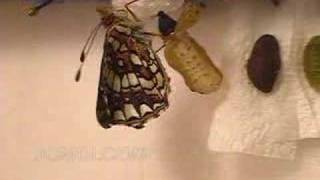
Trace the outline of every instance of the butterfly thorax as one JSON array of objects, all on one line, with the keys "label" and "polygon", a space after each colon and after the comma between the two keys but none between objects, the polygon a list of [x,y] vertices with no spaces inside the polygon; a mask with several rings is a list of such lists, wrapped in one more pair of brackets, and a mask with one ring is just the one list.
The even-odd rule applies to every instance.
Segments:
[{"label": "butterfly thorax", "polygon": [[123,9],[115,9],[111,6],[106,6],[104,7],[98,7],[97,10],[101,17],[102,23],[107,30],[109,29],[113,29],[114,27],[119,25],[130,29],[134,31],[140,32],[143,31],[143,26],[142,22],[134,20],[135,19],[130,18],[127,11]]}]

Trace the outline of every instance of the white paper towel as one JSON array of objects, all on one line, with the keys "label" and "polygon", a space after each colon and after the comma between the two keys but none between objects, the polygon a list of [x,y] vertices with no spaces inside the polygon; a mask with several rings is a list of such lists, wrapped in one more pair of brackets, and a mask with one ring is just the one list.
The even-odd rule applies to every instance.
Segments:
[{"label": "white paper towel", "polygon": [[[293,43],[298,44],[296,61],[297,65],[297,71],[299,87],[299,92],[304,95],[304,99],[299,101],[300,105],[297,109],[302,110],[298,112],[299,117],[300,129],[300,138],[316,138],[320,137],[320,125],[319,127],[320,119],[320,94],[314,91],[306,80],[305,75],[303,69],[303,52],[305,47],[310,40],[313,36],[320,35],[320,22],[319,17],[320,14],[318,10],[320,6],[320,2],[316,0],[305,0],[299,2],[298,10],[297,14],[297,28],[296,37],[297,37]],[[308,108],[307,112],[302,111]]]},{"label": "white paper towel", "polygon": [[[294,158],[297,146],[297,140],[310,137],[314,138],[320,136],[319,130],[320,108],[319,94],[315,93],[310,87],[304,76],[302,64],[302,57],[304,46],[312,36],[320,32],[319,14],[320,3],[316,0],[289,0],[283,1],[280,7],[267,6],[265,2],[249,0],[238,2],[230,3],[231,10],[225,13],[229,16],[228,29],[225,35],[225,50],[223,60],[228,62],[229,70],[225,71],[225,77],[228,89],[223,90],[226,95],[219,107],[215,110],[209,138],[209,148],[214,151],[233,152],[239,152],[262,156],[289,159]],[[247,76],[245,67],[255,41],[264,34],[271,34],[277,37],[280,44],[282,60],[282,68],[274,89],[271,94],[265,94],[260,92],[252,85]]]}]

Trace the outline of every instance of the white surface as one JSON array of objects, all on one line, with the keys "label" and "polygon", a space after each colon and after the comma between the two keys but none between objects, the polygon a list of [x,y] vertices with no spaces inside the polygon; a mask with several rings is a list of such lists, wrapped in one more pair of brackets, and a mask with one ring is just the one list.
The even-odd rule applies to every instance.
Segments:
[{"label": "white surface", "polygon": [[[91,29],[95,26],[99,19],[94,11],[95,5],[89,2],[57,4],[47,9],[39,17],[31,19],[23,15],[21,5],[18,1],[2,1],[0,7],[1,26],[0,37],[0,89],[1,106],[0,111],[0,180],[37,180],[41,179],[54,180],[86,179],[103,180],[110,179],[123,180],[127,179],[138,180],[251,180],[318,180],[320,176],[320,144],[318,140],[310,140],[299,143],[296,161],[287,161],[228,153],[213,153],[207,149],[207,140],[211,122],[211,114],[219,102],[216,94],[209,96],[199,96],[189,92],[179,75],[168,68],[172,79],[173,92],[170,97],[171,108],[158,119],[150,122],[144,130],[138,131],[126,128],[113,128],[107,131],[98,126],[95,116],[95,108],[100,59],[102,54],[103,32],[99,37],[84,69],[83,80],[79,83],[74,83],[74,77],[79,61],[80,50]],[[225,72],[230,64],[222,59],[224,36],[227,27],[222,25],[229,19],[223,15],[228,8],[226,4],[210,2],[210,10],[206,11],[203,19],[191,32],[198,40],[208,48],[208,52]]]},{"label": "white surface", "polygon": [[[213,122],[209,141],[209,145],[212,150],[238,152],[242,152],[265,156],[291,158],[294,156],[295,144],[288,142],[290,140],[296,139],[298,130],[296,118],[296,109],[295,105],[298,100],[294,97],[293,84],[294,81],[292,77],[293,72],[290,42],[293,35],[292,31],[294,22],[292,10],[295,9],[287,5],[279,11],[270,5],[268,9],[265,4],[246,1],[244,2],[237,2],[230,6],[230,12],[225,14],[230,18],[227,31],[225,35],[225,52],[228,51],[222,58],[228,63],[228,70],[225,74],[229,87],[224,89],[225,98],[222,99],[222,103],[216,110],[213,117]],[[280,43],[282,60],[282,69],[275,87],[273,93],[267,95],[258,91],[249,81],[246,70],[246,65],[255,41],[264,34],[272,34],[276,36]]]},{"label": "white surface", "polygon": [[[269,157],[292,159],[295,157],[295,152],[297,147],[296,140],[319,137],[319,102],[320,95],[315,93],[308,85],[304,75],[302,63],[303,59],[302,54],[306,42],[311,35],[307,28],[314,30],[318,28],[318,23],[310,22],[313,17],[317,17],[316,11],[308,10],[313,7],[317,7],[319,3],[316,1],[302,1],[288,0],[283,2],[280,7],[274,7],[263,2],[251,1],[234,2],[230,7],[230,12],[224,12],[230,19],[227,26],[229,28],[225,34],[225,54],[223,57],[224,63],[228,64],[228,69],[224,72],[227,78],[228,88],[222,89],[225,95],[220,106],[216,108],[213,119],[209,141],[209,147],[215,151],[240,152]],[[279,40],[282,59],[282,69],[274,89],[272,93],[267,95],[258,91],[249,81],[245,67],[255,41],[264,34],[273,34]]]}]

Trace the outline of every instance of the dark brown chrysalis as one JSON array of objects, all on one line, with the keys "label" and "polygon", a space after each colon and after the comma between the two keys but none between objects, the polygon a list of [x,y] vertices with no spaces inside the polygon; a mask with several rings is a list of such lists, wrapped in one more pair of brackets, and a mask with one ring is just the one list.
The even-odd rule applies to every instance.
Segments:
[{"label": "dark brown chrysalis", "polygon": [[280,4],[280,0],[271,0],[272,2],[275,6],[279,6]]},{"label": "dark brown chrysalis", "polygon": [[256,88],[261,91],[265,93],[270,93],[272,90],[277,78],[279,72],[281,68],[281,61],[280,50],[278,40],[273,36],[268,34],[262,36],[257,40],[255,44],[251,55],[248,61],[247,68],[248,77]]}]

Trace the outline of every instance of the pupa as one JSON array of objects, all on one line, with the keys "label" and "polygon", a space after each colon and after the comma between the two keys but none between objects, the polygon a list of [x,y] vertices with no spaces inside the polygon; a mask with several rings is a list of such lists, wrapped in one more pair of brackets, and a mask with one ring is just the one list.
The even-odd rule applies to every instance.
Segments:
[{"label": "pupa", "polygon": [[222,74],[212,61],[206,51],[187,31],[190,28],[199,20],[200,13],[202,4],[191,1],[187,1],[183,7],[183,11],[177,21],[172,18],[163,11],[158,12],[159,22],[158,20],[159,30],[162,35],[162,38],[165,44],[164,54],[166,60],[170,66],[182,75],[186,84],[191,91],[203,94],[208,94],[218,90],[223,78]]},{"label": "pupa", "polygon": [[314,36],[309,42],[306,47],[304,51],[304,71],[307,79],[310,85],[318,92],[320,92],[320,36]]},{"label": "pupa", "polygon": [[280,70],[281,68],[281,62],[280,49],[278,41],[273,35],[266,34],[260,37],[255,43],[250,57],[247,64],[247,73],[249,78],[255,87],[262,92],[266,93],[270,93],[272,91]]}]

